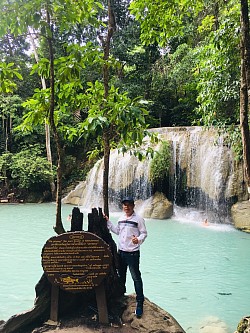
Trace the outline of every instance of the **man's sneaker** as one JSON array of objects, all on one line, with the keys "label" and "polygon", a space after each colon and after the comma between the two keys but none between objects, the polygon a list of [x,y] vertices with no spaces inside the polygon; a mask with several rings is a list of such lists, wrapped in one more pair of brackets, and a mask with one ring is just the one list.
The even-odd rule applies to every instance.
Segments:
[{"label": "man's sneaker", "polygon": [[143,313],[143,304],[142,302],[138,302],[136,308],[135,313],[137,318],[141,318]]}]

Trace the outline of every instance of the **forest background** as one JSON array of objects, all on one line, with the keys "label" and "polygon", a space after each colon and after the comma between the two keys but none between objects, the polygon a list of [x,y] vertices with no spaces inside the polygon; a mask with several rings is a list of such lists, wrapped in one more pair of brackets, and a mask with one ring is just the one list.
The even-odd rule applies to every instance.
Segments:
[{"label": "forest background", "polygon": [[[248,1],[173,0],[169,1],[115,0],[100,1],[88,0],[9,0],[0,0],[0,156],[0,198],[11,196],[28,201],[47,201],[56,199],[58,204],[57,219],[60,234],[60,203],[63,192],[71,185],[83,179],[95,161],[101,157],[108,160],[110,149],[117,148],[124,152],[129,150],[141,159],[144,153],[140,148],[148,129],[153,127],[192,126],[217,127],[219,132],[228,133],[228,144],[234,149],[236,158],[249,157],[248,95],[249,51]],[[104,189],[108,181],[108,164],[104,165]],[[145,155],[154,153],[149,148]],[[104,190],[104,202],[108,195]],[[108,204],[103,209],[108,213]]]}]

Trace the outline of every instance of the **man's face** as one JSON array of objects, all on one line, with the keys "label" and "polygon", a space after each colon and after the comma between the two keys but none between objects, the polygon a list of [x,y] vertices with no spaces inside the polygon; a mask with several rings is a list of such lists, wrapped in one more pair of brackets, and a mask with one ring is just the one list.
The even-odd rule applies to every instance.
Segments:
[{"label": "man's face", "polygon": [[130,202],[125,201],[123,204],[123,210],[127,216],[133,215],[132,214],[134,210],[134,204]]}]

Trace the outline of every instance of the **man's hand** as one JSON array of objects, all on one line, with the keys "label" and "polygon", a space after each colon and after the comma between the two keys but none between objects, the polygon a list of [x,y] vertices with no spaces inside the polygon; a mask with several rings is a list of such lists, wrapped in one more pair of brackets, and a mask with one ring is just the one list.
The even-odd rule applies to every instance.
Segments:
[{"label": "man's hand", "polygon": [[132,240],[133,244],[138,244],[139,242],[138,238],[134,235],[133,234]]},{"label": "man's hand", "polygon": [[103,218],[107,221],[109,221],[109,217],[107,215],[103,214]]}]

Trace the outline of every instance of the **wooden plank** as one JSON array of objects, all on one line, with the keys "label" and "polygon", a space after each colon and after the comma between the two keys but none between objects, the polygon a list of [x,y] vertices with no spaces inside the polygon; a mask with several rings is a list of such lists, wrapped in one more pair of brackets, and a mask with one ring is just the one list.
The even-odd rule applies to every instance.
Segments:
[{"label": "wooden plank", "polygon": [[101,284],[95,288],[97,305],[99,318],[99,322],[103,324],[107,324],[109,323],[107,306],[105,288],[104,289],[104,284],[102,281]]},{"label": "wooden plank", "polygon": [[58,309],[59,291],[59,287],[55,285],[51,285],[51,303],[50,316],[50,320],[55,321],[53,322],[58,322]]}]

